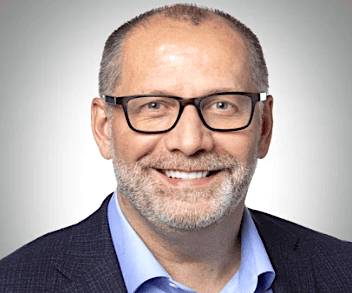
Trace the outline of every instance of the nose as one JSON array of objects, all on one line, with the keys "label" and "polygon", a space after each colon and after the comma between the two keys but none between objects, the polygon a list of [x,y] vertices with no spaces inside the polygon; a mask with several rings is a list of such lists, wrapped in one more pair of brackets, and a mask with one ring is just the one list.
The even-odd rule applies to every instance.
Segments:
[{"label": "nose", "polygon": [[211,131],[204,126],[201,120],[195,107],[191,105],[185,107],[183,112],[175,128],[166,134],[165,139],[165,144],[167,149],[171,152],[179,151],[180,152],[187,156],[192,156],[199,152],[204,151],[208,152],[212,150],[214,146],[214,143]]}]

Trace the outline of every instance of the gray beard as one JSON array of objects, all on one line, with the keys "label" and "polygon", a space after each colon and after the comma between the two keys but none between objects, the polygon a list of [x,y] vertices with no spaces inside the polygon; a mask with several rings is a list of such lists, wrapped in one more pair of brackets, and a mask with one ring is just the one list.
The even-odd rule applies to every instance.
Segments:
[{"label": "gray beard", "polygon": [[[181,154],[175,154],[161,155],[157,157],[150,155],[143,158],[132,166],[113,155],[113,165],[117,182],[117,192],[123,194],[142,217],[161,230],[194,231],[203,229],[219,222],[233,211],[244,201],[250,182],[255,170],[257,161],[254,152],[250,161],[245,164],[240,164],[234,156],[227,154],[205,153],[192,157],[186,157]],[[218,184],[209,184],[210,188],[200,187],[176,188],[164,184],[149,174],[150,168],[158,169],[209,170],[225,169],[226,173]]]}]

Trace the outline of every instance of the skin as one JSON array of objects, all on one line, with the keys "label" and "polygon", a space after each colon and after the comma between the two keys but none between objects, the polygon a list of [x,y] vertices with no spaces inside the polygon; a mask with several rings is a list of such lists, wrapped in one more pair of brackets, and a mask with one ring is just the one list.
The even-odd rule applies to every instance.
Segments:
[{"label": "skin", "polygon": [[[129,35],[123,46],[122,75],[112,95],[120,96],[138,94],[147,94],[155,91],[187,98],[205,95],[214,91],[241,91],[258,92],[249,79],[248,57],[245,44],[240,35],[232,31],[222,20],[215,18],[204,22],[197,26],[168,19],[162,19],[164,26],[160,26],[161,17],[155,17],[149,21],[147,26],[138,28]],[[263,158],[267,154],[270,143],[272,130],[272,97],[269,96],[263,107],[262,118],[257,104],[251,125],[242,131],[232,132],[215,132],[208,129],[203,125],[194,107],[190,106],[186,107],[176,127],[171,132],[155,135],[147,135],[134,132],[129,128],[121,109],[114,109],[110,128],[106,105],[99,97],[92,100],[92,127],[94,136],[102,156],[106,159],[112,159],[112,151],[127,164],[132,165],[145,157],[160,154],[181,154],[185,158],[191,158],[200,153],[210,152],[235,156],[239,162],[245,164],[254,158]],[[157,227],[141,216],[124,194],[119,194],[119,203],[126,218],[158,260],[176,281],[180,282],[200,292],[218,292],[238,269],[240,262],[240,250],[239,231],[244,205],[244,199],[225,217],[218,223],[196,231],[176,231]],[[200,182],[188,180],[178,182],[178,188],[204,188],[213,183],[209,178]],[[163,184],[170,184],[154,170],[150,170],[150,175],[156,180],[164,180]],[[206,208],[206,202],[201,201],[198,209]],[[220,172],[218,180],[224,175]]]}]

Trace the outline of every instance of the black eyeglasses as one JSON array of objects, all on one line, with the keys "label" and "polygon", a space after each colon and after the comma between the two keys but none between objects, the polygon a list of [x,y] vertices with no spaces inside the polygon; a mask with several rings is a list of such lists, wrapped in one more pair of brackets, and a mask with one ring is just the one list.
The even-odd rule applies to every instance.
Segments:
[{"label": "black eyeglasses", "polygon": [[186,106],[191,105],[195,106],[202,122],[209,130],[224,132],[242,130],[250,125],[253,115],[256,103],[261,101],[265,101],[267,97],[267,93],[228,92],[220,92],[205,96],[188,99],[176,96],[162,95],[143,95],[123,96],[119,97],[106,95],[101,96],[107,104],[114,105],[122,105],[127,122],[130,128],[138,133],[155,134],[164,133],[173,129],[177,124]]}]

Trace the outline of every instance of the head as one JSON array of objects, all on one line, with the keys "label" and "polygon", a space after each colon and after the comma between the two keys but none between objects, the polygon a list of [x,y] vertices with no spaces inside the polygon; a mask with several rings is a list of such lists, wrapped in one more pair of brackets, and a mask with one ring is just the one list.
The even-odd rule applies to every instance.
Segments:
[{"label": "head", "polygon": [[[107,105],[99,98],[94,99],[92,105],[92,122],[93,132],[101,153],[105,159],[112,159],[117,180],[117,189],[122,209],[135,211],[149,223],[159,228],[187,231],[201,229],[211,226],[242,207],[248,187],[255,169],[257,158],[263,158],[266,154],[270,143],[272,124],[272,99],[270,95],[263,105],[256,104],[251,124],[243,130],[226,132],[213,131],[204,126],[194,106],[190,105],[186,106],[176,126],[168,132],[159,134],[146,134],[136,132],[129,128],[121,106],[114,107]],[[100,73],[100,95],[125,96],[143,94],[161,94],[178,96],[184,99],[203,96],[216,92],[242,91],[247,92],[266,92],[268,87],[266,66],[261,48],[256,37],[249,29],[229,15],[219,11],[188,5],[169,6],[147,12],[120,27],[108,38],[104,50]]]}]

